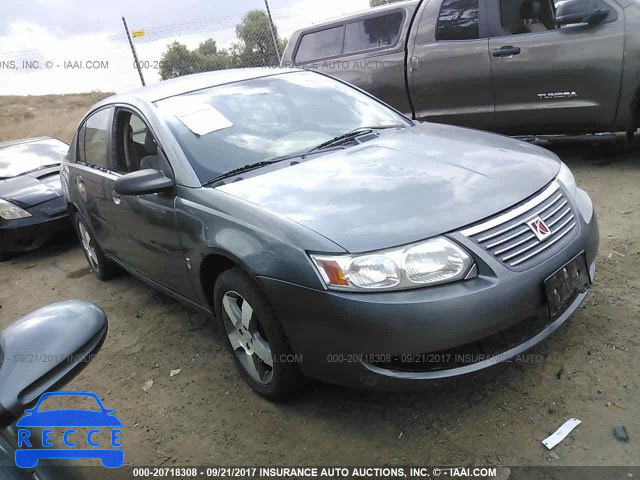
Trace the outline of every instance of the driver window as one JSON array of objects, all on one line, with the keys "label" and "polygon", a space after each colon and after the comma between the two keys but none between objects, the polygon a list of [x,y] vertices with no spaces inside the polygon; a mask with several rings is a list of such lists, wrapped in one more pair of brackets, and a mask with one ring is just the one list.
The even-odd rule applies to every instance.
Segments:
[{"label": "driver window", "polygon": [[163,171],[168,177],[173,178],[171,169],[163,154],[159,151],[157,142],[151,130],[137,114],[124,110],[120,110],[117,115],[117,134],[116,163],[119,173],[128,173],[145,169],[154,169]]},{"label": "driver window", "polygon": [[543,32],[556,29],[554,12],[555,10],[552,0],[500,0],[501,20],[501,25],[506,35],[514,35]]}]

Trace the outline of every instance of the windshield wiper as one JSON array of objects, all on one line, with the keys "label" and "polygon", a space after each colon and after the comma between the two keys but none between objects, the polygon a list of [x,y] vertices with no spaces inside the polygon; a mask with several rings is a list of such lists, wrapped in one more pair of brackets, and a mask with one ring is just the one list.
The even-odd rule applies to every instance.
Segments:
[{"label": "windshield wiper", "polygon": [[293,154],[274,157],[266,160],[257,162],[236,168],[221,174],[203,183],[203,186],[207,186],[224,179],[238,174],[287,160],[298,158],[304,158],[309,155],[314,155],[320,153],[327,153],[334,150],[343,149],[340,145],[332,148],[326,148],[321,151],[306,151]]},{"label": "windshield wiper", "polygon": [[325,149],[325,148],[333,146],[344,143],[359,136],[366,134],[373,133],[374,130],[378,130],[392,128],[400,128],[404,125],[395,125],[379,126],[372,126],[360,127],[335,137],[325,142],[324,142],[310,150],[309,149],[309,153]]},{"label": "windshield wiper", "polygon": [[275,159],[261,161],[249,164],[230,170],[219,175],[203,183],[203,186],[207,186],[212,184],[220,180],[245,172],[249,171],[266,166],[285,160],[284,156],[283,158],[273,158]]},{"label": "windshield wiper", "polygon": [[20,176],[25,175],[42,170],[47,168],[60,167],[60,163],[55,163],[57,164],[53,164],[43,165],[38,167],[19,174],[17,175]]}]

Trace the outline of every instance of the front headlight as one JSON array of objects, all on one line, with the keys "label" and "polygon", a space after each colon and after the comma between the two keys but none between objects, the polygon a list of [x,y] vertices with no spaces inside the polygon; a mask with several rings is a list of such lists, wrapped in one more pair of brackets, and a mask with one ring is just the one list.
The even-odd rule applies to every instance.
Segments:
[{"label": "front headlight", "polygon": [[10,220],[24,218],[32,216],[30,213],[8,201],[0,199],[0,218],[7,220]]},{"label": "front headlight", "polygon": [[473,264],[473,260],[463,249],[444,237],[436,237],[419,243],[378,252],[359,255],[334,255],[310,254],[311,259],[316,266],[327,287],[334,289],[359,291],[366,290],[395,290],[432,285],[459,280],[466,276]]},{"label": "front headlight", "polygon": [[556,178],[565,188],[571,197],[571,198],[575,198],[577,189],[576,182],[574,176],[569,168],[562,161],[560,170]]}]

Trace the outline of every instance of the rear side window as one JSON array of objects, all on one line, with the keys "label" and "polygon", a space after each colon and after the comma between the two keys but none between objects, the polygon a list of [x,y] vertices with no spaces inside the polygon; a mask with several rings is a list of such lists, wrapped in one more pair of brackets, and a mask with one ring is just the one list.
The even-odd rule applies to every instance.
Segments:
[{"label": "rear side window", "polygon": [[345,28],[344,49],[344,53],[351,53],[369,49],[394,45],[398,39],[403,19],[403,14],[399,12],[389,14],[375,17],[356,22],[348,23]]},{"label": "rear side window", "polygon": [[296,63],[306,63],[321,58],[325,58],[341,54],[343,41],[343,25],[306,34],[302,37],[295,58]]},{"label": "rear side window", "polygon": [[81,157],[84,161],[89,164],[107,168],[107,157],[108,141],[110,126],[110,109],[103,109],[90,116],[81,130],[81,135],[84,129],[84,144],[81,139],[80,146],[84,146],[84,153]]},{"label": "rear side window", "polygon": [[436,40],[470,40],[479,38],[479,11],[478,0],[444,0],[441,7],[438,20],[436,35]]}]

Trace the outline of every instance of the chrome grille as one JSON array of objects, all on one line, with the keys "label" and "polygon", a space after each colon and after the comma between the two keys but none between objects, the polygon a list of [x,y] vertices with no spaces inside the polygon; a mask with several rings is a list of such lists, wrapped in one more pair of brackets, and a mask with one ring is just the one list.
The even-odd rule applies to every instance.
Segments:
[{"label": "chrome grille", "polygon": [[[510,269],[523,270],[539,264],[567,245],[578,233],[578,224],[571,204],[558,183],[554,181],[546,189],[523,204],[474,226],[465,229],[461,233],[482,247]],[[541,241],[526,223],[539,216],[552,232]]]}]

